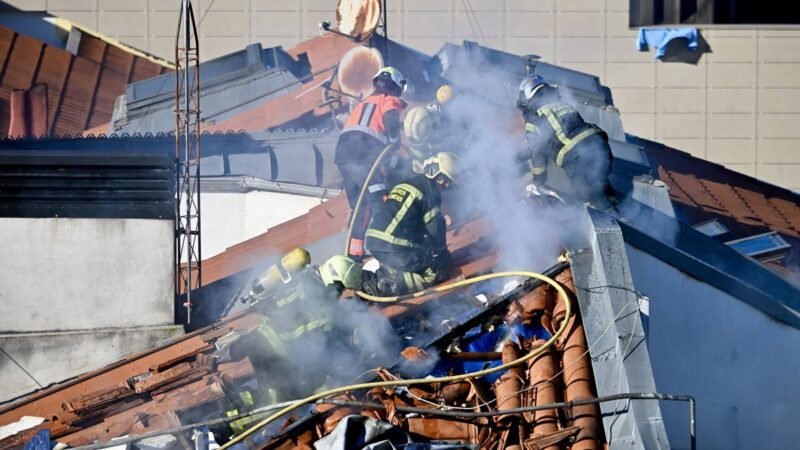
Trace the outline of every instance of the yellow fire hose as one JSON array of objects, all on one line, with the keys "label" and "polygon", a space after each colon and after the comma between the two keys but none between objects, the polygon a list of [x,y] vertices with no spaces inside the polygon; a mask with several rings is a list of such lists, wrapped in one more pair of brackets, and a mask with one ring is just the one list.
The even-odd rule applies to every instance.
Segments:
[{"label": "yellow fire hose", "polygon": [[398,145],[395,143],[390,143],[383,149],[376,160],[373,164],[362,186],[355,206],[352,212],[348,226],[348,230],[345,243],[344,255],[348,255],[350,250],[350,242],[352,237],[353,227],[355,221],[356,213],[360,210],[364,195],[373,176],[386,154],[387,154]]},{"label": "yellow fire hose", "polygon": [[[219,448],[226,449],[242,441],[259,429],[301,406],[314,402],[325,397],[349,391],[379,387],[385,387],[408,386],[421,384],[446,383],[480,377],[510,368],[525,362],[541,354],[555,343],[565,331],[572,313],[570,299],[563,287],[556,281],[539,273],[523,271],[511,271],[485,275],[430,289],[414,294],[408,298],[425,296],[432,292],[443,292],[490,279],[513,276],[524,276],[540,280],[552,286],[557,291],[559,296],[565,303],[565,318],[559,328],[551,338],[542,346],[532,350],[524,356],[512,362],[496,367],[470,373],[434,378],[398,380],[356,384],[327,390],[297,401],[266,418]],[[390,300],[381,301],[396,301],[397,297]]]}]

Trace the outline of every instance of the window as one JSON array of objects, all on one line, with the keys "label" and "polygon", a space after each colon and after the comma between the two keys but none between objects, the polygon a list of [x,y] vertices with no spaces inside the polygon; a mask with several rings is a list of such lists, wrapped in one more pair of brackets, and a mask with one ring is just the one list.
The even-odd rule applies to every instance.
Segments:
[{"label": "window", "polygon": [[700,224],[693,225],[693,228],[710,237],[715,237],[727,233],[729,230],[722,224],[716,219],[713,220],[700,223]]},{"label": "window", "polygon": [[631,27],[641,27],[671,25],[738,25],[742,26],[763,25],[800,25],[800,2],[780,0],[629,0],[629,23]]},{"label": "window", "polygon": [[726,244],[738,251],[746,255],[753,257],[759,257],[759,259],[768,258],[770,259],[785,250],[791,247],[781,236],[774,232],[771,232],[727,242]]}]

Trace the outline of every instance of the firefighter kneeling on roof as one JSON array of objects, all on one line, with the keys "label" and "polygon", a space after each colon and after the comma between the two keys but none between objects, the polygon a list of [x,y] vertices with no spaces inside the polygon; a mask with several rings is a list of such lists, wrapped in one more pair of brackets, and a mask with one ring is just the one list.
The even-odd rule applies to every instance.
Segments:
[{"label": "firefighter kneeling on roof", "polygon": [[[253,289],[246,299],[254,303],[250,307],[264,315],[259,328],[239,338],[230,344],[228,358],[235,361],[248,356],[255,369],[258,388],[251,390],[244,388],[238,393],[241,401],[236,410],[230,410],[230,414],[245,412],[253,405],[262,406],[304,397],[326,386],[329,377],[339,379],[349,376],[353,367],[337,367],[337,360],[329,356],[357,353],[353,350],[355,336],[352,328],[340,319],[346,315],[338,301],[344,289],[361,289],[361,267],[350,258],[340,255],[334,256],[320,266],[307,265],[310,258],[307,251],[298,248],[288,255],[299,261],[288,271],[284,266],[286,258],[254,280]],[[231,422],[231,429],[237,434],[253,418],[246,418]],[[273,280],[276,266],[279,281],[264,287],[264,280]],[[325,364],[325,370],[310,366],[309,361]],[[348,361],[341,364],[349,366],[353,363]]]},{"label": "firefighter kneeling on roof", "polygon": [[575,200],[605,212],[614,206],[614,197],[608,179],[611,169],[611,151],[605,133],[597,127],[584,121],[579,113],[561,99],[557,86],[551,85],[538,75],[533,75],[524,79],[520,85],[517,106],[523,112],[528,153],[521,158],[529,161],[533,186],[544,186],[547,181],[547,165],[552,162],[563,169],[570,182]]},{"label": "firefighter kneeling on roof", "polygon": [[380,268],[374,273],[364,272],[363,288],[368,294],[382,296],[397,296],[420,291],[447,278],[451,258],[446,245],[446,223],[441,211],[441,193],[455,183],[461,170],[458,158],[452,153],[442,152],[426,160],[423,165],[423,172],[395,186],[386,200],[375,213],[366,234],[366,248],[380,263]]}]

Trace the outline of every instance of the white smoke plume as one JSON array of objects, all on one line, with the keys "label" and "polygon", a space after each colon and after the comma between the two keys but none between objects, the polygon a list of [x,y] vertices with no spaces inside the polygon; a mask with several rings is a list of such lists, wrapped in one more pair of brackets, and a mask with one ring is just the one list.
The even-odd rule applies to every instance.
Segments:
[{"label": "white smoke plume", "polygon": [[584,207],[580,204],[571,206],[546,202],[525,202],[524,187],[529,178],[526,166],[518,160],[516,155],[525,149],[522,114],[515,106],[517,91],[524,67],[499,67],[475,55],[472,60],[453,62],[460,69],[450,78],[458,94],[447,108],[448,121],[456,131],[450,142],[457,142],[459,148],[452,150],[460,155],[469,172],[459,190],[449,195],[461,208],[476,209],[493,224],[493,239],[501,251],[500,269],[541,270],[553,265],[566,244],[573,247],[586,245],[588,236]]}]

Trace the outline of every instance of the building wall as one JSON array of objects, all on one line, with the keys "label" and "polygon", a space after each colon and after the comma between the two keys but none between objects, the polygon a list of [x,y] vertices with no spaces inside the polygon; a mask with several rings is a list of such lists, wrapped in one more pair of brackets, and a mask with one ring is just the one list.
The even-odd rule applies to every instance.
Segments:
[{"label": "building wall", "polygon": [[202,193],[201,203],[203,212],[201,227],[203,234],[202,247],[202,256],[203,260],[222,252],[229,247],[266,232],[269,228],[287,221],[305,213],[320,202],[319,198],[289,194],[269,192],[227,193],[209,193]]},{"label": "building wall", "polygon": [[[800,398],[796,375],[800,370],[800,331],[775,321],[736,298],[696,279],[628,244],[627,253],[635,288],[649,297],[648,348],[657,390],[664,393],[693,395],[697,401],[697,449],[791,448],[800,440],[800,428],[779,426],[793,415]],[[661,402],[661,409],[672,449],[689,449],[688,407],[684,402]]]},{"label": "building wall", "polygon": [[[453,0],[389,0],[389,36],[428,53],[438,50],[445,41],[459,42],[468,39],[519,54],[537,53],[547,61],[596,74],[613,92],[627,132],[658,141],[787,188],[800,190],[800,96],[800,30],[702,30],[713,52],[702,57],[697,65],[655,62],[651,53],[640,53],[635,50],[636,30],[628,30],[628,0],[478,0],[469,2]],[[202,37],[201,57],[209,58],[237,50],[252,42],[289,47],[318,33],[317,24],[324,19],[333,20],[336,0],[194,0]],[[44,9],[163,57],[172,59],[178,0],[5,0],[21,9]]]},{"label": "building wall", "polygon": [[0,222],[0,247],[6,257],[0,258],[0,332],[24,332],[77,330],[120,327],[170,325],[174,323],[174,298],[172,274],[173,246],[173,224],[171,220],[38,218],[2,218]]},{"label": "building wall", "polygon": [[183,333],[182,325],[174,325],[174,298],[172,274],[173,246],[173,224],[170,220],[41,218],[1,218],[0,223],[0,248],[4,257],[0,259],[0,358],[0,403],[36,389],[109,364],[128,354],[154,347],[160,340]]}]

